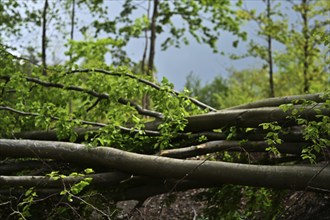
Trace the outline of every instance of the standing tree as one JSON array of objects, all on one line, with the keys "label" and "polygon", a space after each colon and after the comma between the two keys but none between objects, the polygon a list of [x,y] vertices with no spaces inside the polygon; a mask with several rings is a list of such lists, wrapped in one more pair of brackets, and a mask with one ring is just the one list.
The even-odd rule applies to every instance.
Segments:
[{"label": "standing tree", "polygon": [[259,36],[266,41],[266,46],[251,40],[248,46],[248,53],[244,55],[240,56],[232,56],[234,59],[243,58],[250,56],[256,57],[266,62],[263,68],[268,70],[269,91],[268,94],[269,97],[275,97],[274,74],[274,64],[273,57],[275,52],[274,49],[274,40],[278,43],[284,43],[285,35],[286,35],[285,31],[287,26],[287,20],[282,13],[279,8],[281,7],[281,2],[277,2],[275,5],[271,0],[264,0],[266,7],[265,11],[261,12],[260,14],[256,14],[256,10],[254,9],[249,10],[245,9],[238,11],[238,16],[248,21],[255,21],[259,28],[257,32],[258,36]]},{"label": "standing tree", "polygon": [[45,0],[44,5],[43,11],[42,14],[42,51],[41,55],[42,63],[43,68],[44,68],[43,73],[44,75],[48,74],[46,72],[47,66],[46,59],[47,55],[46,57],[47,38],[47,28],[46,30],[47,22],[47,11],[49,6],[48,5],[48,0]]},{"label": "standing tree", "polygon": [[[299,2],[295,1],[289,1],[285,3],[292,7],[287,8],[289,14],[297,13],[301,20],[294,20],[294,16],[289,16],[284,14],[281,5],[286,2],[277,2],[272,6],[271,1],[267,0],[265,11],[257,14],[255,9],[247,10],[246,9],[238,11],[238,16],[248,21],[256,21],[259,28],[257,33],[266,40],[267,45],[261,45],[252,40],[249,45],[248,49],[248,53],[241,56],[232,55],[232,58],[237,59],[248,57],[256,57],[266,61],[269,74],[269,96],[276,94],[281,95],[323,91],[328,82],[327,73],[329,64],[328,47],[326,40],[328,33],[326,26],[329,25],[329,18],[326,16],[329,11],[329,5],[324,1],[303,0]],[[274,46],[280,48],[284,46],[284,50],[275,51]]]},{"label": "standing tree", "polygon": [[326,44],[326,36],[329,34],[327,28],[330,21],[328,16],[326,16],[330,11],[329,3],[323,1],[303,0],[299,2],[291,1],[292,9],[301,17],[301,21],[293,24],[287,35],[286,44],[286,52],[278,56],[278,64],[280,75],[279,81],[288,80],[293,71],[297,73],[293,77],[292,82],[295,83],[290,85],[291,89],[295,88],[294,92],[305,93],[309,92],[322,91],[325,86],[329,83],[328,74],[330,60],[327,52],[329,44]]}]

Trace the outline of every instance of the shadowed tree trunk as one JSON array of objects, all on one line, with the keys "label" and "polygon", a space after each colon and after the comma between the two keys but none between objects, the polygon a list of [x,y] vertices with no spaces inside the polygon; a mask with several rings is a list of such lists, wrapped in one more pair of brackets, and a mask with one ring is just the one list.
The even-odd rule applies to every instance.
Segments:
[{"label": "shadowed tree trunk", "polygon": [[302,9],[301,14],[303,22],[303,30],[302,30],[304,38],[303,45],[303,77],[304,81],[303,90],[304,93],[308,93],[310,85],[309,84],[308,72],[309,70],[309,60],[310,54],[309,49],[310,51],[309,44],[309,37],[310,39],[309,32],[308,22],[309,18],[309,0],[302,0]]},{"label": "shadowed tree trunk", "polygon": [[[270,97],[275,97],[274,85],[273,74],[273,60],[272,55],[273,51],[272,50],[272,37],[270,33],[269,32],[267,36],[268,50],[268,61],[269,67],[268,65],[269,73],[269,81],[270,93]],[[270,22],[271,18],[271,0],[267,0],[267,14],[268,22]]]},{"label": "shadowed tree trunk", "polygon": [[43,75],[47,75],[46,69],[47,69],[46,57],[47,39],[46,29],[47,21],[47,10],[49,5],[48,4],[48,0],[45,0],[44,5],[42,17],[42,55],[41,53],[42,58],[43,74]]},{"label": "shadowed tree trunk", "polygon": [[[147,69],[146,72],[147,75],[151,76],[153,82],[155,80],[154,71],[154,60],[155,56],[156,38],[156,26],[158,14],[158,8],[159,0],[154,0],[153,3],[153,12],[151,20],[150,31],[151,31],[150,42],[149,52]],[[150,99],[148,94],[144,94],[142,104],[143,108],[148,109],[150,108]],[[144,70],[144,63],[142,63],[143,67],[142,67]]]}]

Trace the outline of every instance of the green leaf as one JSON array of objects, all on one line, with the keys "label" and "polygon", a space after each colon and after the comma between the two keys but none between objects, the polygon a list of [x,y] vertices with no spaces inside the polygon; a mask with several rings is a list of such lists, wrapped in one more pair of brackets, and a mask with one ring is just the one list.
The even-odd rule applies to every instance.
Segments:
[{"label": "green leaf", "polygon": [[92,168],[88,168],[83,171],[87,174],[95,173],[94,172],[94,170]]}]

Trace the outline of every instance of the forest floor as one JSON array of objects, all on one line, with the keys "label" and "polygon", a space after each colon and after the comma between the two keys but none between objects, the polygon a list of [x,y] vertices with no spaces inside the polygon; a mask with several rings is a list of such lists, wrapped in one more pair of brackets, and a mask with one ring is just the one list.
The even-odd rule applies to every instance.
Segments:
[{"label": "forest floor", "polygon": [[[179,192],[168,194],[164,194],[151,197],[144,201],[143,205],[139,207],[135,206],[139,203],[136,201],[124,201],[117,204],[117,208],[122,209],[118,216],[117,219],[138,220],[189,220],[200,220],[204,219],[202,213],[207,204],[207,201],[195,198],[208,189],[195,189],[183,192]],[[325,193],[321,194],[309,192],[297,191],[299,192],[292,192],[287,194],[283,201],[284,209],[280,217],[275,218],[279,220],[330,220],[330,193]],[[258,218],[254,218],[253,219],[258,220]]]}]

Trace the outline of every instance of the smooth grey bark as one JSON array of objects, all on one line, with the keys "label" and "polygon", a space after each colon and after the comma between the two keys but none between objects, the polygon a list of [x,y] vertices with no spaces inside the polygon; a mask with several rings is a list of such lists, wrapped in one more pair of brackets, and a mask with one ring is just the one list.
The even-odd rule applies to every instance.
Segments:
[{"label": "smooth grey bark", "polygon": [[[21,132],[13,134],[14,135],[8,138],[17,139],[24,139],[37,140],[60,141],[69,141],[69,138],[59,140],[56,134],[56,130],[38,130],[36,131],[29,131]],[[191,138],[195,139],[188,145],[192,145],[201,144],[198,140],[199,137],[204,136],[210,141],[222,140],[226,140],[228,134],[216,132],[200,132],[198,133],[190,134],[182,133],[178,133],[178,139],[181,140]],[[246,139],[252,141],[264,141],[265,137],[266,137],[267,133],[261,130],[256,131],[248,133],[237,133],[233,138],[233,140],[239,140]],[[306,142],[306,145],[310,143],[304,139],[301,131],[289,131],[284,134],[279,134],[279,138],[285,142]],[[80,128],[74,129],[78,136],[77,135],[76,143],[80,143],[85,141],[85,137],[84,137],[86,133],[91,132],[89,137],[93,137],[92,132],[97,131],[100,127],[91,127],[89,128]]]},{"label": "smooth grey bark", "polygon": [[19,186],[30,187],[40,187],[55,188],[53,187],[63,188],[64,185],[68,187],[73,185],[73,184],[77,183],[85,178],[92,178],[92,184],[97,186],[101,184],[108,186],[117,186],[120,182],[130,178],[130,175],[118,172],[107,172],[109,173],[92,174],[81,177],[75,177],[69,176],[65,178],[61,178],[57,180],[52,179],[51,177],[41,176],[0,176],[0,188],[15,187]]},{"label": "smooth grey bark", "polygon": [[249,103],[231,107],[225,110],[243,109],[257,108],[266,107],[272,107],[279,106],[283,104],[292,104],[293,101],[297,101],[296,105],[297,104],[301,104],[303,99],[304,100],[309,101],[313,101],[319,103],[325,102],[326,98],[324,97],[324,93],[316,93],[316,94],[296,95],[292,96],[288,96],[272,98],[265,99],[254,102]]},{"label": "smooth grey bark", "polygon": [[[159,153],[159,156],[162,156],[174,158],[184,158],[195,157],[195,156],[224,151],[228,151],[251,152],[265,152],[267,147],[270,146],[264,141],[250,141],[246,143],[242,144],[238,141],[231,141],[222,140],[218,141],[213,141],[193,146],[182,148],[164,150]],[[276,146],[278,150],[282,153],[295,154],[300,155],[303,147],[307,146],[307,142],[298,142],[300,143],[292,142],[285,142]]]},{"label": "smooth grey bark", "polygon": [[65,161],[82,163],[88,166],[99,165],[122,172],[154,177],[183,179],[192,180],[201,180],[217,184],[231,184],[284,189],[305,190],[311,188],[315,189],[330,190],[330,167],[312,166],[275,166],[255,165],[241,164],[213,161],[182,160],[127,152],[108,147],[101,147],[89,148],[81,144],[77,144],[61,142],[36,141],[26,140],[18,140],[0,139],[0,152],[1,156],[19,158],[26,157],[49,158]]},{"label": "smooth grey bark", "polygon": [[46,31],[47,27],[47,11],[49,6],[48,1],[49,0],[45,0],[45,1],[42,14],[42,49],[41,54],[43,70],[42,71],[43,75],[47,75],[46,68],[47,70],[46,56],[47,38]]},{"label": "smooth grey bark", "polygon": [[[273,74],[273,51],[272,42],[273,38],[271,34],[267,34],[267,51],[268,55],[267,60],[269,68],[269,83],[270,93],[270,97],[275,97],[274,83]],[[271,8],[271,4],[270,0],[267,0],[266,6],[267,10],[266,9],[267,15],[267,17],[270,22],[271,19],[271,14],[272,16]]]},{"label": "smooth grey bark", "polygon": [[[262,123],[273,122],[277,122],[281,125],[284,124],[287,126],[294,125],[294,120],[288,119],[288,116],[291,116],[290,112],[285,112],[281,109],[277,107],[264,107],[260,108],[246,109],[228,110],[224,110],[213,113],[204,114],[188,117],[188,123],[184,131],[194,132],[211,131],[214,129],[233,126],[242,127],[258,127]],[[301,118],[312,120],[316,120],[315,116],[319,114],[313,109],[309,108],[303,108],[296,106],[295,108],[299,110],[299,114]],[[323,115],[330,116],[330,109],[320,109]]]}]

